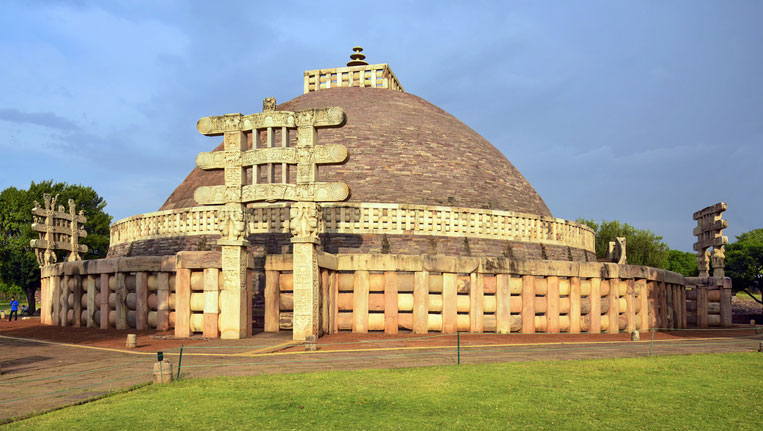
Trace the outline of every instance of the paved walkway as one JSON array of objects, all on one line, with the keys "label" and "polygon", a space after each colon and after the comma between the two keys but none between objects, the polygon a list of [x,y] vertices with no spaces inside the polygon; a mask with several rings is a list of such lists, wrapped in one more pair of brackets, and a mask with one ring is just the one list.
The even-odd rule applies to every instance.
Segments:
[{"label": "paved walkway", "polygon": [[[155,353],[122,351],[113,349],[20,339],[0,336],[1,365],[3,374],[0,378],[0,423],[13,417],[72,404],[96,396],[150,382]],[[459,360],[459,349],[454,345],[434,345],[378,347],[384,343],[374,342],[370,348],[329,350],[332,346],[325,342],[322,350],[307,353],[300,347],[294,348],[287,333],[274,334],[259,334],[251,339],[230,341],[217,340],[184,348],[181,371],[183,378],[252,375],[270,373],[287,373],[370,368],[391,368],[457,364]],[[758,350],[763,335],[740,335],[732,337],[668,339],[664,340],[634,342],[617,340],[602,335],[600,342],[507,344],[495,343],[485,344],[463,343],[460,350],[461,364],[519,361],[585,359],[642,356],[676,354],[737,352]],[[165,352],[176,373],[179,360],[179,351]]]}]

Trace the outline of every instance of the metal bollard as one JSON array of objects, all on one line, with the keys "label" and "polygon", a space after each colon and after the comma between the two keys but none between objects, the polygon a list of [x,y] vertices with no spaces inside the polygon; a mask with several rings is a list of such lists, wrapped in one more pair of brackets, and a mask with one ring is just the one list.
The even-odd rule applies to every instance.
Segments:
[{"label": "metal bollard", "polygon": [[634,330],[631,334],[631,341],[640,341],[640,335],[638,330]]},{"label": "metal bollard", "polygon": [[136,345],[137,339],[136,334],[128,334],[126,338],[126,348],[128,349],[132,349],[136,347]]}]

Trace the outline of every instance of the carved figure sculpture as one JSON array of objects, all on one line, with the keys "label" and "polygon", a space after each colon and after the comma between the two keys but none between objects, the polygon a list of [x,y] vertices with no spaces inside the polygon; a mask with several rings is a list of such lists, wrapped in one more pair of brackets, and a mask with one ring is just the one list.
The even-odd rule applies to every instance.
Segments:
[{"label": "carved figure sculpture", "polygon": [[317,242],[318,238],[320,218],[320,209],[316,204],[299,202],[292,205],[290,209],[290,230],[294,237],[302,241]]},{"label": "carved figure sculpture", "polygon": [[247,224],[244,219],[244,214],[241,209],[233,207],[226,206],[218,209],[218,221],[222,239],[227,240],[240,240],[245,239],[246,236]]},{"label": "carved figure sculpture", "polygon": [[622,264],[627,264],[626,247],[626,237],[616,237],[616,241],[609,242],[608,252],[607,256],[609,260],[615,263]]}]

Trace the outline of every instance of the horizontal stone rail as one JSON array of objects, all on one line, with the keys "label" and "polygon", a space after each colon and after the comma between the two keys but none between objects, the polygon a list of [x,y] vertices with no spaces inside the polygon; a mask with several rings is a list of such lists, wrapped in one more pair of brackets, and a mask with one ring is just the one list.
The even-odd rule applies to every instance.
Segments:
[{"label": "horizontal stone rail", "polygon": [[[562,219],[504,211],[434,206],[370,203],[353,204],[339,203],[322,205],[324,232],[331,234],[423,235],[453,237],[465,237],[567,246],[594,252],[594,232],[589,227]],[[111,246],[143,240],[183,236],[219,234],[217,222],[217,206],[204,206],[142,214],[117,221],[111,227]],[[273,233],[289,233],[289,209],[287,204],[255,205],[250,208],[249,225],[251,234]]]},{"label": "horizontal stone rail", "polygon": [[[694,325],[687,312],[687,295],[693,295],[683,275],[645,266],[557,261],[514,261],[504,258],[481,258],[438,256],[372,255],[341,255],[319,254],[318,261],[321,273],[323,333],[383,331],[392,334],[408,329],[416,333],[440,332],[547,333],[614,333],[652,328],[669,329],[686,328]],[[288,255],[271,255],[266,258],[265,331],[290,330],[292,325],[293,303],[292,257]],[[711,317],[706,326],[730,326],[730,283],[710,283],[723,291],[718,296],[717,319]],[[703,283],[693,279],[695,285]]]}]

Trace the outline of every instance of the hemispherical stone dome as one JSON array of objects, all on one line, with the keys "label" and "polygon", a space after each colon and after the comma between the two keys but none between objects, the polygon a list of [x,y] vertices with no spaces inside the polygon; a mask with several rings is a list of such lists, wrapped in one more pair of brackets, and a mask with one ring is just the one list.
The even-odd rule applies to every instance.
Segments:
[{"label": "hemispherical stone dome", "polygon": [[[339,106],[346,112],[347,120],[343,127],[318,129],[318,144],[344,144],[350,153],[346,163],[339,165],[320,165],[318,181],[338,181],[346,183],[350,188],[349,202],[416,204],[501,210],[551,216],[548,207],[530,184],[502,153],[476,132],[448,113],[419,97],[403,92],[369,88],[350,87],[326,89],[305,94],[278,106],[279,110],[297,111],[306,109]],[[169,197],[160,210],[176,209],[197,206],[193,198],[194,189],[202,185],[219,185],[224,183],[222,170],[206,171],[195,168]]]}]

